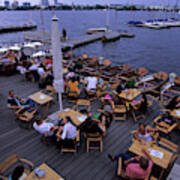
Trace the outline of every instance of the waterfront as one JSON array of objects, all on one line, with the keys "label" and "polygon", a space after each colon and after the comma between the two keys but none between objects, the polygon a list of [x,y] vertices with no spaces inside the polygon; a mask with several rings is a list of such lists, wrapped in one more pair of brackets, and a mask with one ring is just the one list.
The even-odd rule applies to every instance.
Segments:
[{"label": "waterfront", "polygon": [[[135,33],[136,37],[132,39],[121,39],[118,41],[110,43],[103,45],[101,41],[81,47],[75,50],[75,54],[81,54],[85,53],[91,56],[102,56],[113,61],[115,64],[122,63],[128,63],[136,67],[142,66],[147,68],[154,72],[155,71],[164,71],[168,73],[173,72],[178,73],[178,69],[180,68],[179,58],[180,54],[180,29],[176,28],[159,30],[143,29],[133,27],[129,27],[125,24],[130,20],[144,20],[156,18],[178,17],[178,14],[175,15],[171,12],[133,11],[118,11],[116,15],[116,11],[110,11],[110,28],[115,30],[116,28],[126,30],[131,33]],[[65,27],[67,30],[69,38],[79,36],[85,34],[86,30],[93,27],[103,27],[106,23],[106,11],[96,10],[98,11],[43,11],[44,19],[44,26],[47,31],[50,31],[51,27],[51,18],[55,13],[60,20],[60,28]],[[19,24],[29,21],[30,17],[38,24],[38,29],[42,28],[40,15],[40,11],[18,11],[18,13],[15,11],[2,11],[0,14],[1,19],[0,26]],[[15,33],[5,34],[0,35],[0,44],[23,41],[23,37],[22,32]]]}]

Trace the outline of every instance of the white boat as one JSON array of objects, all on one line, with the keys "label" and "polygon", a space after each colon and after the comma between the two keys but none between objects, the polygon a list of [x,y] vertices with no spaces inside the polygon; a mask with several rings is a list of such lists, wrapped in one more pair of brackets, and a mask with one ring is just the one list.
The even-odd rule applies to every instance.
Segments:
[{"label": "white boat", "polygon": [[38,57],[42,57],[46,56],[46,53],[42,51],[39,51],[39,52],[32,54],[31,58],[32,57],[34,58]]},{"label": "white boat", "polygon": [[1,48],[0,49],[0,53],[4,53],[8,51],[10,49],[3,47]]},{"label": "white boat", "polygon": [[14,51],[20,51],[21,49],[21,47],[16,45],[10,47],[7,49]]},{"label": "white boat", "polygon": [[104,27],[102,28],[91,28],[87,30],[87,34],[91,34],[101,32],[107,32],[108,30],[108,28]]},{"label": "white boat", "polygon": [[27,48],[34,48],[38,47],[43,46],[43,44],[39,42],[31,42],[33,43],[28,43],[24,44],[24,46],[22,47]]}]

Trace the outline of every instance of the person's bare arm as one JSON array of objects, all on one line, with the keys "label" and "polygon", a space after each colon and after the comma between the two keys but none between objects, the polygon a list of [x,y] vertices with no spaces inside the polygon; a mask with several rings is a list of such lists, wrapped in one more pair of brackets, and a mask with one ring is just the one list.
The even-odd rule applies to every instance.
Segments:
[{"label": "person's bare arm", "polygon": [[141,137],[140,139],[138,135],[139,133],[139,129],[137,129],[137,131],[135,133],[135,138],[140,142],[142,142]]},{"label": "person's bare arm", "polygon": [[127,166],[130,162],[138,160],[137,161],[140,159],[140,156],[134,156],[136,157],[132,157],[131,159],[125,161],[124,164]]},{"label": "person's bare arm", "polygon": [[146,149],[143,148],[142,151],[148,159],[148,160],[152,160],[151,156],[150,156],[146,150]]}]

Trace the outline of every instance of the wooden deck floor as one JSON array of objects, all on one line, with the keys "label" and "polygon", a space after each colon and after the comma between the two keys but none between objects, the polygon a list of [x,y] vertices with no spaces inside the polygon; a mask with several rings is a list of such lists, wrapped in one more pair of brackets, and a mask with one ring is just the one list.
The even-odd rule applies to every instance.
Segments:
[{"label": "wooden deck floor", "polygon": [[[6,158],[13,153],[17,153],[21,157],[27,158],[37,165],[39,165],[45,162],[53,168],[60,174],[66,177],[67,180],[110,180],[114,180],[118,179],[115,174],[115,164],[111,163],[107,157],[107,154],[110,153],[114,154],[120,152],[125,152],[131,144],[132,135],[129,133],[133,130],[137,128],[137,124],[131,119],[126,120],[125,122],[113,122],[111,126],[108,130],[107,135],[104,139],[104,149],[102,153],[98,152],[94,152],[86,153],[85,148],[85,141],[82,141],[77,154],[61,154],[55,146],[51,146],[47,147],[40,142],[40,137],[33,129],[29,130],[19,126],[19,122],[15,118],[13,112],[7,108],[7,98],[9,90],[14,89],[16,94],[22,97],[26,97],[34,92],[39,91],[37,83],[25,82],[21,75],[16,75],[8,77],[1,76],[0,79],[0,117],[1,122],[0,131],[0,162]],[[148,116],[145,123],[150,123],[154,117],[158,114],[157,107],[154,107],[153,113]],[[57,103],[51,106],[50,112],[54,112],[58,110]],[[96,102],[94,103],[93,108],[97,108]],[[174,140],[178,142],[178,138]]]}]

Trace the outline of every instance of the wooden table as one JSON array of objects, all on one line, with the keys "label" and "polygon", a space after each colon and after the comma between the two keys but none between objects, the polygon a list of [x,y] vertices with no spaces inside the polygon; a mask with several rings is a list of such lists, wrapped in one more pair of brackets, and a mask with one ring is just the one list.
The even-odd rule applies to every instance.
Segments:
[{"label": "wooden table", "polygon": [[[150,147],[150,148],[154,150],[155,150],[159,151],[163,153],[163,157],[162,159],[151,155],[149,154],[151,157],[153,162],[157,165],[162,168],[162,170],[160,176],[160,180],[163,174],[165,169],[167,169],[170,163],[173,156],[173,153],[170,152],[154,144]],[[149,144],[145,145],[143,145],[138,141],[136,140],[131,146],[129,149],[129,151],[137,155],[144,156],[145,156],[143,152],[142,151],[143,148],[145,148],[148,153],[150,153],[148,149]]]},{"label": "wooden table", "polygon": [[[84,121],[80,121],[79,122],[78,117],[85,116],[83,114],[79,113],[79,112],[72,109],[66,109],[63,111],[58,113],[58,116],[63,119],[67,116],[69,116],[72,120],[73,122],[77,127],[81,125]],[[78,133],[76,139],[79,143],[80,140],[80,129],[78,129]]]},{"label": "wooden table", "polygon": [[35,172],[31,172],[29,176],[28,176],[26,180],[64,180],[64,178],[63,178],[59,175],[51,168],[46,164],[44,163],[37,168],[39,168],[45,171],[46,175],[46,176],[42,178],[38,178],[34,173]]},{"label": "wooden table", "polygon": [[180,108],[178,109],[176,109],[171,112],[171,115],[176,118],[179,119],[180,119],[180,115],[178,115],[176,111],[179,111],[180,113]]},{"label": "wooden table", "polygon": [[53,97],[50,96],[43,93],[39,91],[40,92],[37,92],[29,96],[29,98],[36,102],[37,103],[41,105],[47,104],[48,103],[53,100]]},{"label": "wooden table", "polygon": [[64,118],[67,116],[68,116],[72,119],[73,123],[77,126],[81,125],[84,121],[80,121],[79,122],[78,117],[85,116],[83,114],[79,113],[79,112],[72,109],[66,109],[63,111],[58,113],[58,116],[63,119]]},{"label": "wooden table", "polygon": [[141,91],[136,89],[131,89],[127,90],[123,90],[119,95],[119,97],[124,99],[128,101],[130,101],[134,100],[137,96],[141,94]]}]

